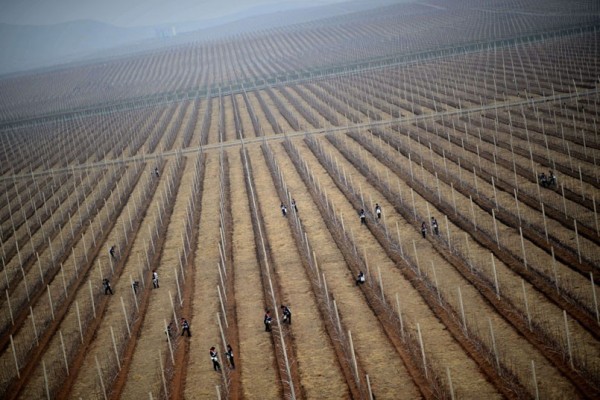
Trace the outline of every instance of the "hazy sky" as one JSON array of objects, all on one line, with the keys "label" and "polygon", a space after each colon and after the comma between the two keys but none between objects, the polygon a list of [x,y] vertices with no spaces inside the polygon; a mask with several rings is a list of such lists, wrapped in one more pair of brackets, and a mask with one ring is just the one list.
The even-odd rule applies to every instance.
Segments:
[{"label": "hazy sky", "polygon": [[[92,19],[120,26],[142,26],[183,21],[200,20],[224,15],[259,5],[276,4],[282,4],[284,0],[132,0],[0,0],[0,22],[16,24],[51,24],[82,19]],[[285,2],[321,4],[336,3],[344,0],[297,0]]]}]

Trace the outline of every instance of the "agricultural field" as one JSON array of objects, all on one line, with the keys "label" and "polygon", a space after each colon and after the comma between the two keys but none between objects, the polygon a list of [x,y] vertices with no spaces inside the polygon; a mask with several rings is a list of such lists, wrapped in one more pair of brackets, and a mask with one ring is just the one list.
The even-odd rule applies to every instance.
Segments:
[{"label": "agricultural field", "polygon": [[[415,399],[552,399],[600,397],[600,319],[597,285],[600,279],[600,117],[600,8],[595,1],[550,0],[541,11],[536,0],[434,1],[394,5],[365,12],[186,44],[101,62],[0,79],[1,234],[0,397],[4,399],[223,399]],[[215,346],[221,369],[214,369],[208,349]],[[290,307],[293,323],[283,322],[282,306]],[[235,369],[225,354],[228,344],[233,348]],[[267,309],[273,319],[268,333],[263,320]]]}]

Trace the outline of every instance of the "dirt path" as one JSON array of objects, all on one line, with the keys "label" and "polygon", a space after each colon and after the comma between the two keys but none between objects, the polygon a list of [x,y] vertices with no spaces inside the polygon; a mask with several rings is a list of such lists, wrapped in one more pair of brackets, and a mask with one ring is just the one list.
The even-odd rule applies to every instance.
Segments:
[{"label": "dirt path", "polygon": [[361,361],[370,377],[374,392],[378,398],[394,398],[400,393],[407,398],[419,398],[419,393],[401,362],[396,358],[389,358],[390,344],[385,334],[381,329],[376,318],[362,296],[357,294],[357,289],[354,283],[354,278],[348,269],[343,257],[333,239],[328,232],[320,215],[315,212],[317,209],[292,164],[281,148],[277,146],[273,149],[277,155],[279,164],[286,173],[286,181],[291,192],[296,200],[308,234],[313,243],[319,243],[316,253],[321,271],[325,274],[330,291],[337,301],[340,315],[344,323],[352,332],[357,356]]},{"label": "dirt path", "polygon": [[[195,296],[192,301],[192,315],[186,316],[190,321],[193,336],[189,339],[185,336],[182,340],[188,341],[188,361],[186,369],[186,375],[184,397],[190,399],[200,397],[211,397],[215,395],[215,386],[222,383],[221,374],[214,372],[209,355],[209,349],[212,345],[218,348],[220,365],[226,369],[226,361],[224,355],[217,322],[217,313],[221,312],[217,290],[219,279],[218,265],[219,257],[218,243],[219,239],[219,217],[218,206],[219,202],[218,181],[217,182],[219,161],[217,153],[207,157],[206,166],[205,187],[215,189],[206,191],[202,199],[201,212],[201,220],[193,274]],[[204,379],[196,379],[200,375]]]},{"label": "dirt path", "polygon": [[[76,398],[88,392],[89,388],[97,385],[98,379],[95,363],[95,356],[99,359],[107,372],[113,368],[115,362],[114,355],[109,351],[112,347],[112,336],[110,330],[111,326],[115,331],[115,335],[124,339],[128,336],[124,318],[123,309],[120,298],[127,300],[127,308],[130,313],[134,306],[132,302],[132,293],[129,281],[129,276],[140,276],[140,258],[144,259],[149,247],[153,246],[150,240],[150,234],[152,227],[158,219],[159,212],[158,208],[159,198],[164,195],[167,184],[166,174],[162,173],[160,184],[155,193],[149,208],[143,220],[139,235],[132,244],[131,254],[119,281],[123,281],[123,285],[118,285],[118,282],[114,282],[114,288],[116,295],[111,298],[103,319],[103,323],[96,333],[96,337],[88,350],[79,375],[72,389],[71,396]],[[171,161],[164,166],[169,168]],[[133,323],[129,319],[127,323]],[[149,281],[146,275],[145,280]]]},{"label": "dirt path", "polygon": [[194,159],[189,159],[186,163],[179,191],[176,195],[173,213],[167,231],[163,249],[160,255],[160,261],[155,269],[159,275],[160,288],[152,290],[151,275],[147,275],[144,280],[147,286],[142,290],[150,291],[150,299],[146,314],[139,334],[136,339],[136,347],[129,365],[129,372],[126,376],[120,392],[117,388],[113,390],[112,397],[133,398],[149,392],[159,393],[163,382],[155,377],[160,373],[160,365],[158,357],[158,349],[165,355],[170,354],[165,339],[165,322],[169,323],[172,319],[171,301],[169,297],[169,292],[173,296],[176,305],[178,301],[178,292],[177,281],[181,287],[183,283],[179,261],[179,253],[182,246],[182,238],[184,226],[182,222],[187,218],[186,207],[192,195],[194,173],[195,166]]},{"label": "dirt path", "polygon": [[[332,366],[335,355],[332,349],[321,321],[321,317],[316,304],[288,225],[279,208],[281,201],[274,187],[262,155],[256,147],[251,154],[255,186],[261,206],[261,213],[264,217],[267,237],[274,263],[273,267],[282,290],[282,302],[289,307],[293,314],[293,324],[284,328],[292,337],[296,352],[301,384],[307,398],[314,398],[323,396],[327,398],[342,398],[347,396],[347,389],[340,371]],[[292,207],[287,203],[290,219],[293,212]]]},{"label": "dirt path", "polygon": [[[490,318],[497,334],[504,338],[509,338],[512,348],[502,350],[514,369],[522,374],[522,381],[526,382],[528,377],[530,360],[534,359],[540,375],[548,376],[548,381],[554,382],[555,387],[559,387],[562,381],[561,393],[565,393],[569,390],[574,393],[568,382],[561,380],[561,375],[535,348],[521,338],[519,332],[515,330],[501,318],[496,317],[496,310],[490,308],[475,289],[457,273],[449,263],[430,246],[423,244],[415,224],[405,224],[405,230],[401,230],[403,240],[410,242],[414,240],[420,243],[417,249],[421,265],[435,265],[437,272],[438,288],[453,302],[456,309],[460,309],[456,295],[456,288],[460,287],[466,310],[466,318],[476,326],[475,331],[483,332],[486,328],[485,322]],[[418,215],[428,215],[428,210],[425,205],[426,201],[418,196],[414,198],[418,206],[417,211]],[[361,184],[365,193],[378,193],[375,189],[369,186],[367,182],[360,179]],[[369,162],[371,169],[379,169],[378,173],[382,176],[386,173],[382,167],[375,162]],[[393,224],[393,213],[386,212],[386,224]],[[484,253],[483,258],[476,260],[480,263],[487,262],[489,255]],[[429,211],[434,215],[438,214],[434,206],[429,204]],[[393,206],[386,201],[381,204],[386,209]],[[427,268],[428,274],[432,273],[431,269]],[[347,172],[352,170],[346,165]],[[468,212],[466,206],[463,212]],[[512,349],[519,349],[514,353]],[[370,158],[362,158],[370,161]],[[356,176],[353,181],[356,183]],[[515,290],[517,286],[513,285]]]},{"label": "dirt path", "polygon": [[265,302],[262,295],[260,279],[260,271],[255,249],[247,194],[245,188],[243,170],[238,150],[229,152],[231,183],[231,199],[234,206],[232,211],[234,224],[233,243],[234,268],[236,269],[235,281],[240,347],[238,351],[243,396],[247,398],[278,398],[281,392],[278,371],[275,367],[275,361],[271,338],[264,330],[262,321]]}]

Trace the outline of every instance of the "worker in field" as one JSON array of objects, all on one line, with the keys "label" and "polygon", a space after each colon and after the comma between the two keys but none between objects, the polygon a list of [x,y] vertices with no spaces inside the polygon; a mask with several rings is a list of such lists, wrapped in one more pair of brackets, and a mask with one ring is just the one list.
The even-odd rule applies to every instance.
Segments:
[{"label": "worker in field", "polygon": [[137,292],[139,288],[139,281],[133,281],[132,284],[132,288],[135,294],[137,294]]},{"label": "worker in field", "polygon": [[153,287],[154,289],[159,288],[159,283],[158,274],[155,269],[154,271],[153,269],[152,273],[152,277]]},{"label": "worker in field", "polygon": [[356,284],[357,286],[361,284],[365,283],[365,273],[364,275],[363,271],[360,271],[358,275],[356,280]]},{"label": "worker in field", "polygon": [[106,295],[111,294],[109,295],[113,295],[113,293],[109,280],[106,278],[103,279],[104,294]]},{"label": "worker in field", "polygon": [[113,245],[109,248],[109,253],[112,259],[115,260],[116,260],[116,247],[117,246]]},{"label": "worker in field", "polygon": [[264,321],[265,329],[266,332],[271,332],[272,317],[271,316],[270,310],[266,310],[264,317]]},{"label": "worker in field", "polygon": [[165,332],[167,337],[167,341],[173,337],[173,332],[174,334],[175,329],[173,325],[173,324],[172,320],[168,325]]},{"label": "worker in field", "polygon": [[292,200],[291,204],[295,212],[298,213],[298,210],[295,199],[292,199]]},{"label": "worker in field", "polygon": [[290,307],[284,306],[286,305],[281,305],[282,315],[283,313],[282,322],[284,323],[288,323],[286,324],[291,325],[292,321],[292,314],[289,308]]},{"label": "worker in field", "polygon": [[359,213],[359,217],[360,219],[361,225],[366,225],[366,215],[364,209],[361,209]]},{"label": "worker in field", "polygon": [[421,227],[421,231],[423,239],[424,238],[426,238],[427,231],[427,227],[425,221],[423,221]]},{"label": "worker in field", "polygon": [[188,337],[191,337],[190,327],[189,323],[185,318],[181,318],[182,331],[181,336],[185,336],[184,335],[187,331]]},{"label": "worker in field", "polygon": [[281,203],[280,207],[281,209],[282,214],[285,218],[287,214],[287,208],[284,203]]},{"label": "worker in field", "polygon": [[226,353],[225,353],[231,369],[235,369],[234,354],[232,348],[230,344],[227,344],[227,349]]},{"label": "worker in field", "polygon": [[159,176],[159,171],[157,167],[155,167],[154,171],[154,175],[158,178],[160,175]]},{"label": "worker in field", "polygon": [[375,208],[375,212],[377,216],[378,219],[381,219],[381,215],[382,213],[381,208],[378,203],[376,203]]},{"label": "worker in field", "polygon": [[431,217],[431,226],[434,233],[438,236],[439,236],[439,226],[437,220],[433,217]]},{"label": "worker in field", "polygon": [[221,369],[220,362],[219,364],[218,358],[218,354],[214,346],[210,348],[209,352],[211,360],[213,364],[213,367],[214,371],[220,371]]}]

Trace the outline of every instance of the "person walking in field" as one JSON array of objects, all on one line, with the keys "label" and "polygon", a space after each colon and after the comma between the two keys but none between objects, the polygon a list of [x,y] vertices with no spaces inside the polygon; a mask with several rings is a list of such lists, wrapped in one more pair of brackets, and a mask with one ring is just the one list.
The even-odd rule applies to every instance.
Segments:
[{"label": "person walking in field", "polygon": [[188,322],[185,318],[181,318],[182,331],[181,336],[185,336],[184,335],[187,331],[188,337],[191,337],[190,326]]},{"label": "person walking in field", "polygon": [[271,332],[271,328],[272,320],[271,314],[269,310],[266,310],[264,317],[264,321],[265,329],[266,332]]},{"label": "person walking in field", "polygon": [[158,274],[155,269],[154,271],[153,269],[152,273],[152,277],[153,287],[155,289],[159,288],[159,283]]},{"label": "person walking in field", "polygon": [[133,281],[132,284],[132,288],[135,294],[137,294],[137,292],[139,288],[139,281]]},{"label": "person walking in field", "polygon": [[115,260],[116,260],[116,249],[115,245],[112,245],[109,249],[109,253],[112,259]]},{"label": "person walking in field", "polygon": [[113,295],[113,293],[109,280],[106,278],[103,279],[104,294],[107,295],[110,293],[110,295]]},{"label": "person walking in field", "polygon": [[220,371],[221,369],[220,362],[219,364],[218,358],[218,354],[214,346],[210,348],[209,352],[211,360],[212,360],[213,366],[214,371]]},{"label": "person walking in field", "polygon": [[381,219],[381,213],[382,215],[381,208],[378,203],[376,203],[375,208],[375,212],[377,216],[378,219]]},{"label": "person walking in field", "polygon": [[280,207],[282,212],[283,217],[286,217],[287,213],[287,207],[283,204],[285,203],[281,203]]},{"label": "person walking in field", "polygon": [[230,344],[227,345],[226,357],[229,363],[231,369],[235,369],[234,354],[232,348]]},{"label": "person walking in field", "polygon": [[423,221],[421,227],[421,231],[423,239],[424,238],[426,238],[427,229],[425,221]]},{"label": "person walking in field", "polygon": [[298,209],[296,204],[295,199],[292,199],[292,200],[291,204],[295,212],[298,213]]},{"label": "person walking in field", "polygon": [[437,221],[434,217],[431,217],[431,223],[432,229],[436,235],[437,236],[439,236],[439,227]]},{"label": "person walking in field", "polygon": [[154,175],[158,178],[160,176],[159,171],[157,167],[155,167],[154,171]]},{"label": "person walking in field", "polygon": [[292,321],[292,314],[290,310],[287,306],[283,305],[281,307],[283,316],[282,321],[284,323],[288,323],[286,324],[291,325]]},{"label": "person walking in field", "polygon": [[361,209],[359,213],[360,221],[361,221],[361,225],[366,225],[366,217],[364,209]]}]

